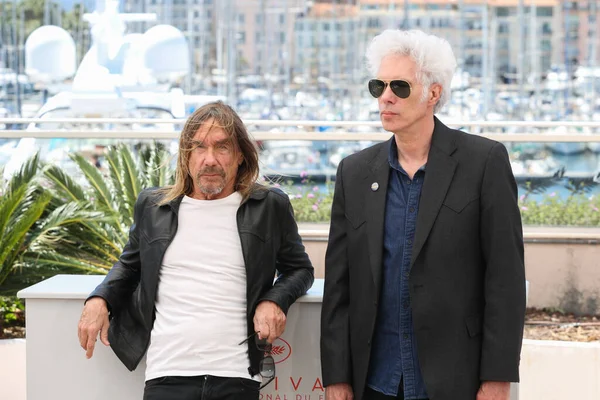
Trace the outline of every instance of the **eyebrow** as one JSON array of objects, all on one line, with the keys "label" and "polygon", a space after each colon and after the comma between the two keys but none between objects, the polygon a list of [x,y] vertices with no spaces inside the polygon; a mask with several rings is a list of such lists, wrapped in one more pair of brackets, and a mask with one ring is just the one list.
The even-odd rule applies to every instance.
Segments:
[{"label": "eyebrow", "polygon": [[380,77],[376,77],[376,79],[379,79],[385,82],[390,82],[396,80],[400,80],[405,81],[412,85],[413,83],[414,82],[410,80],[405,78],[398,78],[388,79],[384,79]]},{"label": "eyebrow", "polygon": [[[214,145],[231,144],[231,139],[227,138],[224,138],[226,139],[219,140],[214,143]],[[204,144],[204,141],[200,141],[198,140],[192,139],[191,143],[195,146],[199,146]]]}]

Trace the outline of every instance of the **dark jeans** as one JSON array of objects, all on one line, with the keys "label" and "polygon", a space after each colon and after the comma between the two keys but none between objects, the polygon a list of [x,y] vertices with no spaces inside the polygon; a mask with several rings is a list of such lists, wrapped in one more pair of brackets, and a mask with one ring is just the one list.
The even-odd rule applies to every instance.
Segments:
[{"label": "dark jeans", "polygon": [[146,382],[144,390],[143,400],[259,400],[259,382],[243,378],[226,378],[207,375],[189,377],[171,376],[153,379]]}]

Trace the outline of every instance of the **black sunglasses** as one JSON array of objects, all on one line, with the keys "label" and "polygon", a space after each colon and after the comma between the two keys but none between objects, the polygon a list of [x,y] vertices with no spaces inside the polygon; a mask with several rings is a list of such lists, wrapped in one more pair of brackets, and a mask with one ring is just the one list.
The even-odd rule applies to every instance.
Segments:
[{"label": "black sunglasses", "polygon": [[[404,80],[393,80],[389,82],[390,88],[395,95],[400,98],[405,99],[409,97],[411,93],[411,87],[410,83]],[[378,79],[371,79],[368,83],[368,88],[370,93],[373,97],[378,98],[383,94],[388,84],[388,82]]]},{"label": "black sunglasses", "polygon": [[[268,343],[265,339],[260,339],[256,338],[255,342],[257,349],[263,353],[263,357],[260,362],[259,367],[259,375],[268,381],[260,386],[259,390],[261,390],[268,385],[275,379],[276,373],[275,367],[275,363],[274,359],[271,354],[272,348],[272,344]],[[238,344],[243,345],[259,333],[260,332],[255,332],[244,340]]]}]

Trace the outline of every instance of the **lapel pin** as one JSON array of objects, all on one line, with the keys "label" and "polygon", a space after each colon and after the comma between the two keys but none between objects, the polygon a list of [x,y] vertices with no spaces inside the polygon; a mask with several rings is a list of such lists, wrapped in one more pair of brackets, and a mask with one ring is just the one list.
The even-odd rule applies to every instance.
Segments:
[{"label": "lapel pin", "polygon": [[374,192],[378,190],[379,186],[380,185],[376,182],[373,182],[371,186],[371,190]]}]

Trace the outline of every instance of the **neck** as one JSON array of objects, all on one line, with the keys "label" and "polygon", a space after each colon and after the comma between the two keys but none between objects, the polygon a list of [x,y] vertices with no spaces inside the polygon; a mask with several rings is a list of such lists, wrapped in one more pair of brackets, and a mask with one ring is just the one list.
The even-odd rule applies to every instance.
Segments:
[{"label": "neck", "polygon": [[399,132],[394,132],[395,139],[398,151],[398,159],[401,164],[426,164],[435,125],[433,115],[427,115],[407,129]]},{"label": "neck", "polygon": [[222,199],[227,197],[235,192],[233,187],[226,186],[220,193],[214,194],[206,193],[202,191],[197,187],[194,188],[194,192],[189,196],[198,200],[213,200]]}]

